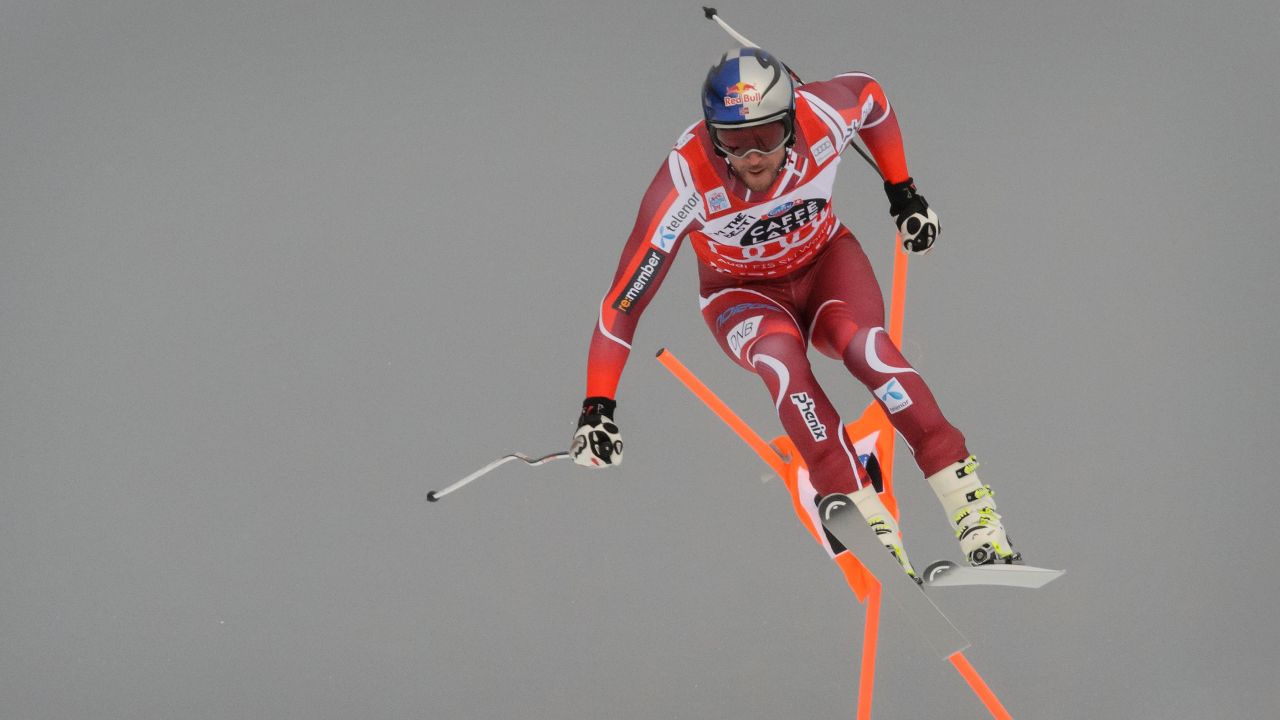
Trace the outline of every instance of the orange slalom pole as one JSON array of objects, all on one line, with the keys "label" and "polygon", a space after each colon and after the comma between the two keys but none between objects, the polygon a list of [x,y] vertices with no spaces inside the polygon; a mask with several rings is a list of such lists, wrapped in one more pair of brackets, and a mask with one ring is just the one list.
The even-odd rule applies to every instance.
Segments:
[{"label": "orange slalom pole", "polygon": [[[723,421],[727,424],[783,479],[792,498],[797,516],[819,543],[819,531],[800,507],[797,491],[797,474],[801,461],[793,458],[790,463],[784,462],[778,450],[770,446],[668,350],[664,348],[657,353],[657,359]],[[865,600],[867,604],[859,682],[857,720],[870,720],[873,694],[880,609],[880,583],[851,553],[843,553],[836,557],[836,562],[859,600]],[[794,453],[794,446],[785,435],[778,439],[782,452]]]},{"label": "orange slalom pole", "polygon": [[902,339],[909,256],[901,244],[901,237],[899,233],[896,237],[891,293],[889,325],[887,329],[891,339],[897,344],[901,344]]},{"label": "orange slalom pole", "polygon": [[745,442],[756,452],[759,457],[777,473],[779,477],[785,477],[786,467],[781,457],[752,429],[708,388],[666,348],[662,348],[657,354],[657,359],[691,391],[701,400]]},{"label": "orange slalom pole", "polygon": [[[902,348],[907,282],[910,256],[901,245],[901,234],[895,235],[893,273],[889,304],[888,333],[891,339],[897,347]],[[884,453],[878,458],[884,478],[884,494],[895,501],[889,505],[891,511],[897,518],[896,499],[893,487],[893,471],[896,443],[889,442]],[[896,433],[887,416],[881,411],[879,415],[879,427],[891,437]]]},{"label": "orange slalom pole", "polygon": [[998,698],[968,661],[962,652],[957,652],[948,658],[952,664],[996,720],[1012,720],[1012,716],[1007,711]]},{"label": "orange slalom pole", "polygon": [[[895,238],[895,248],[888,331],[890,338],[898,347],[902,348],[903,324],[909,255],[902,246],[900,233]],[[1011,716],[995,694],[960,651],[947,658],[996,720],[1012,720]],[[892,475],[893,443],[889,443],[887,461],[882,459],[882,470],[885,475],[886,494],[893,495],[889,479]],[[881,413],[881,419],[884,430],[890,433],[894,431],[886,416]]]},{"label": "orange slalom pole", "polygon": [[874,586],[868,594],[864,630],[858,699],[857,720],[870,720],[871,716],[874,685],[881,593],[880,581],[874,580]]},{"label": "orange slalom pole", "polygon": [[[764,462],[782,478],[795,482],[788,472],[793,469],[782,457],[729,408],[665,347],[657,353],[657,359],[750,446]],[[856,595],[860,585],[865,588],[867,604],[859,685],[857,720],[870,720],[872,704],[881,594],[880,581],[864,571],[858,574],[861,583],[850,582]],[[895,243],[895,256],[888,332],[894,343],[901,347],[908,261],[909,256],[902,247],[899,234]],[[947,658],[996,720],[1012,720],[1012,716],[961,651]],[[881,462],[886,494],[893,500],[891,480],[894,443],[889,441]],[[878,422],[891,438],[895,431],[882,411]],[[809,526],[808,518],[797,508],[797,514],[816,538],[817,529]],[[850,579],[851,568],[842,568]]]}]

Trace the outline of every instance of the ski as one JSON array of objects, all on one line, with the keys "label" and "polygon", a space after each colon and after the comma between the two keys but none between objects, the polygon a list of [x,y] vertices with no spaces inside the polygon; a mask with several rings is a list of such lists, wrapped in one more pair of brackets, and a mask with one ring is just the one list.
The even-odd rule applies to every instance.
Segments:
[{"label": "ski", "polygon": [[1006,565],[1002,564],[986,565],[974,567],[960,564],[950,560],[939,560],[929,565],[921,576],[926,587],[991,586],[1001,586],[1037,589],[1062,576],[1066,571],[1021,565]]},{"label": "ski", "polygon": [[947,659],[967,648],[970,643],[932,601],[915,581],[907,575],[892,554],[880,541],[849,498],[843,495],[833,494],[824,498],[818,508],[823,526],[879,580],[883,594],[892,606],[896,607],[919,636],[941,659]]}]

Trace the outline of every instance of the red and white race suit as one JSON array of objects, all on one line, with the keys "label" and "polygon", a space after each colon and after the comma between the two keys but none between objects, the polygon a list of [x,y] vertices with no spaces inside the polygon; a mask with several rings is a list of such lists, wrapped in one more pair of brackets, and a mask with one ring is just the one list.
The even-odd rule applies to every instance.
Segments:
[{"label": "red and white race suit", "polygon": [[842,362],[875,395],[912,449],[926,476],[969,455],[962,434],[945,420],[926,384],[902,356],[883,329],[884,309],[880,288],[859,243],[834,214],[832,195],[840,153],[856,132],[890,182],[906,180],[908,173],[898,121],[880,85],[869,75],[850,72],[827,81],[804,84],[796,89],[795,140],[775,181],[766,192],[752,192],[714,150],[704,123],[696,123],[684,132],[647,189],[609,290],[601,302],[588,356],[587,396],[614,397],[640,316],[662,282],[683,242],[691,244],[698,259],[702,316],[724,351],[735,363],[761,376],[771,394],[782,425],[802,454],[818,492],[852,492],[866,480],[838,414],[812,374],[806,352],[809,345]]}]

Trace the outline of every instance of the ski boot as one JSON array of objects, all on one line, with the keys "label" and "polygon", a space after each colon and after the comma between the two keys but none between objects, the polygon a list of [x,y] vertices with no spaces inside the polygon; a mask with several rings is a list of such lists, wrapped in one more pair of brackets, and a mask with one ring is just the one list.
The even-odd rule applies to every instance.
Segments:
[{"label": "ski boot", "polygon": [[855,506],[871,528],[875,531],[877,537],[894,556],[908,576],[918,584],[923,583],[911,563],[903,546],[900,529],[896,520],[883,503],[875,488],[869,485],[849,495]]},{"label": "ski boot", "polygon": [[1004,528],[993,499],[994,493],[988,485],[984,485],[975,473],[979,462],[971,455],[965,461],[954,463],[928,478],[928,482],[941,502],[954,527],[961,551],[972,566],[1021,563],[1022,555],[1014,550]]}]

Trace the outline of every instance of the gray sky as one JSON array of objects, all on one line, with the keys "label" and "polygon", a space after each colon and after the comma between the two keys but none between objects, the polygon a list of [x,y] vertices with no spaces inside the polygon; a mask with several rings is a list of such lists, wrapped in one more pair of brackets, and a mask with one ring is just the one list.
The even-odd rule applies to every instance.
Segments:
[{"label": "gray sky", "polygon": [[[697,89],[705,70],[732,42],[691,3],[154,2],[0,3],[0,602],[0,716],[7,718],[656,718],[853,717],[863,610],[794,517],[781,484],[651,357],[668,346],[767,438],[781,432],[761,383],[723,358],[697,315],[693,253],[683,253],[642,323],[618,399],[627,461],[615,471],[505,467],[432,507],[421,498],[508,451],[549,452],[567,445],[581,398],[587,338],[644,188],[680,131],[698,117]],[[878,77],[900,116],[911,171],[943,222],[938,249],[912,264],[904,348],[980,457],[1015,541],[1031,563],[1068,569],[1067,577],[1040,591],[938,589],[934,598],[975,644],[967,654],[1017,718],[1279,716],[1276,523],[1280,431],[1275,221],[1280,10],[1257,2],[720,4],[726,20],[812,79],[858,69]],[[875,697],[878,717],[989,717],[949,666],[934,659],[886,612]],[[836,190],[835,204],[887,282],[893,230],[878,179],[850,156]],[[935,499],[904,455],[896,479],[908,549],[918,565],[959,554]],[[834,363],[815,361],[830,394],[852,417],[871,397]]]}]

